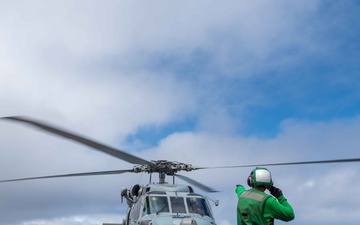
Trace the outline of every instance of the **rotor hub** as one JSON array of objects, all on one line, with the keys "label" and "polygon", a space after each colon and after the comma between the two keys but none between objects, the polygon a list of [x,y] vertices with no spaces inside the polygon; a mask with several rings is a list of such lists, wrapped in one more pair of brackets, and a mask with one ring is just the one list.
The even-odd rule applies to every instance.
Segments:
[{"label": "rotor hub", "polygon": [[136,173],[144,172],[151,173],[162,173],[168,175],[173,175],[177,173],[179,171],[191,171],[195,169],[191,164],[180,163],[175,161],[159,160],[154,160],[150,161],[154,164],[150,165],[137,165],[133,167],[133,171]]}]

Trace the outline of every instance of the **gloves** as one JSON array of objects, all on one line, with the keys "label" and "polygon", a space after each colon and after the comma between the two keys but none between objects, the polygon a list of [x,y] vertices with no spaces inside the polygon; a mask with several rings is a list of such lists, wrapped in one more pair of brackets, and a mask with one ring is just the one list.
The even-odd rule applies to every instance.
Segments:
[{"label": "gloves", "polygon": [[237,184],[239,185],[236,185],[235,192],[238,196],[244,191],[245,191],[245,188],[241,185]]},{"label": "gloves", "polygon": [[282,190],[274,186],[271,186],[269,189],[271,195],[272,195],[276,198],[278,198],[283,195]]}]

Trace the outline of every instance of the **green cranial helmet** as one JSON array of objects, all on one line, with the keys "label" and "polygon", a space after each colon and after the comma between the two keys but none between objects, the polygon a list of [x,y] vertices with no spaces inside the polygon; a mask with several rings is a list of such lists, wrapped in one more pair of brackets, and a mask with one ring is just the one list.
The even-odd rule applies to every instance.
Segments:
[{"label": "green cranial helmet", "polygon": [[265,168],[256,167],[253,171],[252,171],[250,176],[252,176],[252,181],[253,185],[258,186],[262,186],[269,187],[273,185],[271,174],[269,170]]}]

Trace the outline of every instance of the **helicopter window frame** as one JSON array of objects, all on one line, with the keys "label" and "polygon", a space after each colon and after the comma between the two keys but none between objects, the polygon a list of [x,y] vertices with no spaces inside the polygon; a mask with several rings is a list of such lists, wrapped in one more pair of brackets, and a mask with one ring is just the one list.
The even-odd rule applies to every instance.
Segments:
[{"label": "helicopter window frame", "polygon": [[185,199],[184,197],[175,196],[171,196],[170,198],[171,212],[174,213],[187,213],[188,209],[187,211]]},{"label": "helicopter window frame", "polygon": [[149,215],[150,213],[149,196],[146,196],[145,200],[144,209],[143,207],[143,212],[142,212],[144,215],[147,214]]},{"label": "helicopter window frame", "polygon": [[[170,212],[169,201],[168,197],[165,195],[148,195],[146,198],[146,213],[150,215],[151,214],[165,213],[169,213]],[[156,202],[154,198],[158,198],[159,201],[161,198],[163,204],[154,203]]]},{"label": "helicopter window frame", "polygon": [[193,213],[202,215],[203,216],[207,216],[212,218],[212,213],[208,204],[206,198],[202,197],[188,196],[186,198],[186,203],[188,210],[189,213]]}]

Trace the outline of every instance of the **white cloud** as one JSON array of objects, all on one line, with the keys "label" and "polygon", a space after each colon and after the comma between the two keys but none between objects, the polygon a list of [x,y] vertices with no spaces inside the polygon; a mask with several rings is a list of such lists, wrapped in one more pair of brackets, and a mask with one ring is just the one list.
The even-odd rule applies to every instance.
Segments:
[{"label": "white cloud", "polygon": [[[309,48],[318,48],[322,45],[313,39],[313,31],[307,29],[303,22],[308,22],[306,15],[316,10],[318,3],[313,1],[289,4],[284,2],[272,3],[254,2],[250,4],[246,3],[225,2],[208,4],[206,1],[192,2],[177,1],[172,3],[161,1],[161,4],[104,1],[101,7],[97,5],[97,1],[79,1],[51,2],[45,3],[36,1],[20,4],[10,5],[3,7],[2,22],[2,35],[7,46],[11,46],[8,51],[18,61],[16,67],[22,68],[21,72],[35,75],[41,70],[49,74],[53,73],[55,68],[66,72],[72,69],[67,67],[78,67],[82,64],[88,62],[85,66],[90,66],[93,62],[101,61],[112,56],[119,56],[118,62],[122,65],[129,66],[121,63],[133,64],[144,63],[156,54],[169,53],[183,56],[177,60],[182,61],[191,56],[192,51],[200,49],[213,55],[212,68],[221,68],[221,71],[245,71],[239,76],[248,76],[246,72],[257,71],[262,68],[274,67],[281,65],[293,57],[298,60],[298,56],[294,55],[287,57],[275,57],[281,51],[289,47],[304,51]],[[299,34],[298,29],[304,31]]]}]

